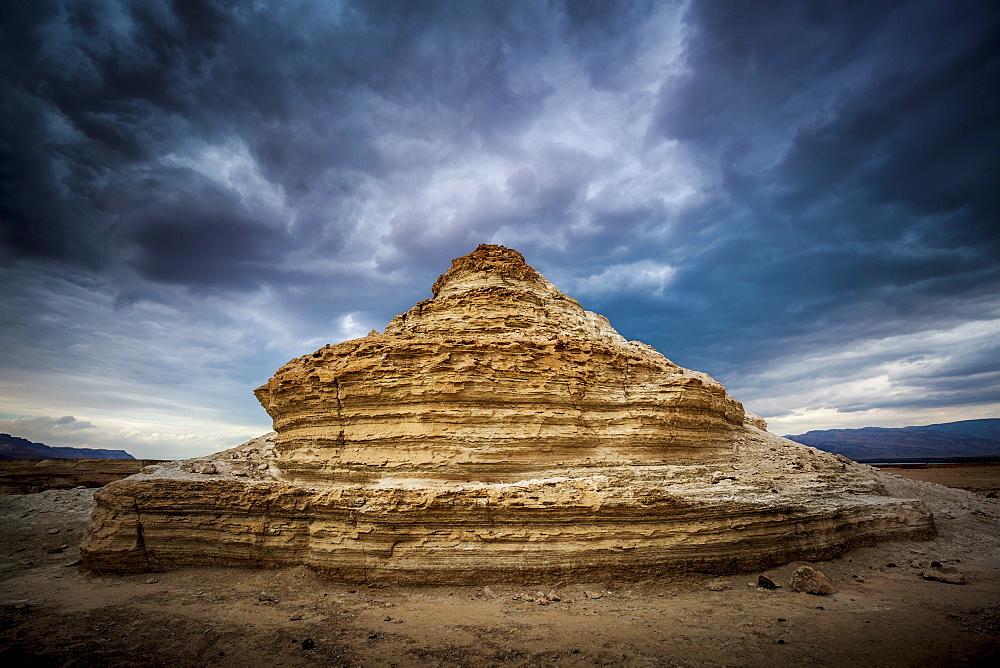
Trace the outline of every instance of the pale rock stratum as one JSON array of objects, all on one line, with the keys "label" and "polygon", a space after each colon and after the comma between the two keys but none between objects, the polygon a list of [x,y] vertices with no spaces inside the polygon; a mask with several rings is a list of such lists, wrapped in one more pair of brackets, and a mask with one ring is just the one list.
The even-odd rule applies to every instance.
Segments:
[{"label": "pale rock stratum", "polygon": [[156,466],[102,489],[81,549],[85,565],[96,571],[144,571],[191,565],[280,566],[305,565],[342,580],[376,582],[460,583],[651,576],[681,571],[727,572],[767,567],[790,560],[828,558],[856,545],[897,538],[924,539],[934,534],[933,518],[920,500],[890,497],[868,467],[771,435],[760,417],[747,412],[711,376],[679,367],[645,343],[626,340],[603,318],[559,291],[511,248],[483,245],[455,262],[433,285],[433,296],[393,319],[384,332],[326,347],[288,363],[255,393],[274,421],[275,433],[210,457]]}]

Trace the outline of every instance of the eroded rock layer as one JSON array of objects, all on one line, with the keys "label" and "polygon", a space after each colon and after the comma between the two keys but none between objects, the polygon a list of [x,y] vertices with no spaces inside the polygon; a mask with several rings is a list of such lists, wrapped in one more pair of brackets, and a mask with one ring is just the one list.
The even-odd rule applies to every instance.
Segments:
[{"label": "eroded rock layer", "polygon": [[78,486],[99,487],[116,480],[138,473],[142,468],[163,462],[155,460],[114,459],[13,459],[0,461],[0,494],[32,494],[51,489],[71,489]]},{"label": "eroded rock layer", "polygon": [[435,297],[394,318],[384,333],[327,347],[288,363],[255,393],[274,420],[281,469],[289,480],[325,482],[371,480],[389,475],[489,480],[518,479],[529,472],[555,466],[599,466],[700,460],[730,451],[734,435],[744,423],[744,408],[708,375],[678,367],[645,343],[625,341],[602,316],[584,310],[578,302],[562,294],[511,249],[485,245],[461,259],[433,285]]},{"label": "eroded rock layer", "polygon": [[327,347],[286,364],[256,394],[274,420],[276,433],[211,457],[155,467],[99,490],[93,521],[80,549],[86,564],[97,571],[157,570],[180,565],[274,566],[303,564],[347,580],[452,583],[616,576],[631,577],[685,570],[720,572],[764,567],[792,559],[829,557],[855,545],[899,537],[924,538],[934,533],[933,519],[920,501],[890,498],[876,482],[871,469],[774,436],[709,376],[678,367],[644,343],[626,341],[602,318],[556,290],[515,252],[499,246],[483,246],[457,261],[433,286],[434,297],[392,320],[385,332]]}]

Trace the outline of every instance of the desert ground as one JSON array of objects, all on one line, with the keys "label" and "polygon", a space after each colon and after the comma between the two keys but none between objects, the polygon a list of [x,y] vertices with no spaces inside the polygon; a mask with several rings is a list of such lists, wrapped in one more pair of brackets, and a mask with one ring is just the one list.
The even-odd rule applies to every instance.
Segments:
[{"label": "desert ground", "polygon": [[[893,494],[923,499],[934,512],[940,535],[927,542],[892,542],[853,550],[836,559],[811,564],[829,577],[837,592],[826,597],[794,592],[787,584],[799,561],[765,571],[718,577],[694,574],[642,581],[556,582],[527,587],[485,583],[474,587],[374,587],[333,582],[303,568],[269,571],[210,568],[121,576],[95,576],[79,566],[77,547],[93,504],[93,489],[51,490],[35,494],[0,496],[0,661],[10,666],[259,666],[263,665],[450,666],[566,665],[753,666],[815,665],[844,666],[994,666],[1000,659],[1000,501],[977,493],[911,480],[883,472],[879,475]],[[934,561],[963,574],[967,584],[950,584],[921,577]],[[770,590],[757,587],[759,574],[783,586]],[[989,490],[1000,470],[993,466],[992,483],[966,485]]]},{"label": "desert ground", "polygon": [[959,463],[957,464],[910,465],[896,465],[880,466],[881,470],[909,479],[933,483],[971,491],[984,495],[992,494],[1000,496],[1000,464],[973,464]]}]

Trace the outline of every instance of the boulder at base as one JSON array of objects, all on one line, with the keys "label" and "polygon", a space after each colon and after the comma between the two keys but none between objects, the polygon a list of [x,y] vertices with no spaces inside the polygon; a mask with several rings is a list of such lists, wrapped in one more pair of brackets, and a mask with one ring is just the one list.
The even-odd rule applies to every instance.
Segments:
[{"label": "boulder at base", "polygon": [[833,594],[835,591],[832,585],[823,573],[806,564],[796,569],[792,574],[790,582],[790,586],[794,591],[817,595],[826,595]]}]

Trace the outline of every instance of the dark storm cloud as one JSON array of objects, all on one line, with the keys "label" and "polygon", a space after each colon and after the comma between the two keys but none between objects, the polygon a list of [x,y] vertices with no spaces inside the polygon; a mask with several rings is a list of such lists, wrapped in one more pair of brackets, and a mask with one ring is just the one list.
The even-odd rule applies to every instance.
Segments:
[{"label": "dark storm cloud", "polygon": [[590,82],[599,89],[618,89],[623,83],[623,71],[636,59],[638,44],[634,38],[636,26],[647,20],[656,3],[651,0],[630,1],[613,3],[600,0],[566,0],[562,5],[565,11],[567,31],[571,42],[577,47],[582,63],[588,74]]},{"label": "dark storm cloud", "polygon": [[144,218],[129,231],[129,241],[135,255],[128,262],[141,276],[154,281],[179,284],[193,283],[206,285],[231,284],[235,286],[252,285],[267,275],[266,271],[280,260],[284,237],[246,216],[239,215],[241,208],[222,193],[214,197],[203,193],[197,193],[189,199],[173,201]]},{"label": "dark storm cloud", "polygon": [[[89,395],[104,411],[117,404],[151,411],[149,379],[174,389],[173,404],[207,404],[187,395],[245,392],[291,356],[378,328],[419,299],[451,260],[488,241],[514,246],[561,288],[604,315],[629,338],[645,340],[681,364],[712,373],[772,414],[818,410],[970,404],[996,394],[993,333],[1000,318],[997,223],[1000,10],[992,2],[631,2],[296,1],[251,3],[220,0],[43,0],[1,6],[0,94],[0,280],[7,285],[4,363],[17,372],[7,396],[51,367],[78,380],[46,395],[60,398],[47,415],[79,415],[105,430],[78,402]],[[248,392],[249,408],[232,399],[225,410],[244,416],[260,414]]]},{"label": "dark storm cloud", "polygon": [[[669,342],[684,356],[727,373],[746,363],[740,356],[768,359],[789,345],[815,346],[808,334],[828,328],[859,339],[904,326],[924,326],[959,315],[965,299],[998,287],[998,153],[981,149],[1000,142],[1000,50],[1000,14],[993,3],[745,3],[707,2],[691,4],[693,32],[685,80],[663,89],[656,131],[694,146],[709,169],[717,171],[723,197],[681,222],[690,242],[674,253],[690,256],[673,289],[695,318]],[[698,350],[708,338],[708,351]]]},{"label": "dark storm cloud", "polygon": [[[295,216],[300,242],[322,235],[329,250],[338,251],[337,238],[352,231],[349,205],[342,219],[330,219],[339,202],[355,198],[359,173],[378,176],[413,166],[399,163],[376,145],[376,136],[389,131],[402,140],[425,137],[477,145],[502,142],[504,133],[534,113],[549,89],[540,81],[514,90],[507,82],[508,50],[523,54],[522,39],[531,33],[530,12],[513,25],[499,5],[459,3],[282,3],[274,7],[252,8],[244,3],[178,2],[137,3],[73,2],[39,4],[34,12],[8,6],[4,24],[16,48],[6,53],[4,72],[5,103],[4,240],[12,252],[101,266],[114,261],[104,254],[109,234],[127,241],[149,239],[152,228],[178,242],[196,242],[189,216],[179,221],[175,236],[162,231],[165,216],[205,207],[229,222],[205,228],[206,260],[223,260],[219,238],[228,235],[238,263],[255,240],[240,241],[241,202],[231,200],[228,213],[218,211],[223,204],[205,188],[187,190],[187,211],[163,211],[154,206],[122,218],[122,208],[132,206],[132,191],[154,178],[166,188],[187,188],[162,166],[162,156],[189,149],[193,143],[216,144],[237,136],[266,180],[280,188]],[[185,275],[181,266],[176,272],[140,271],[147,279],[215,283],[204,271]],[[108,229],[134,224],[137,230]]]}]

